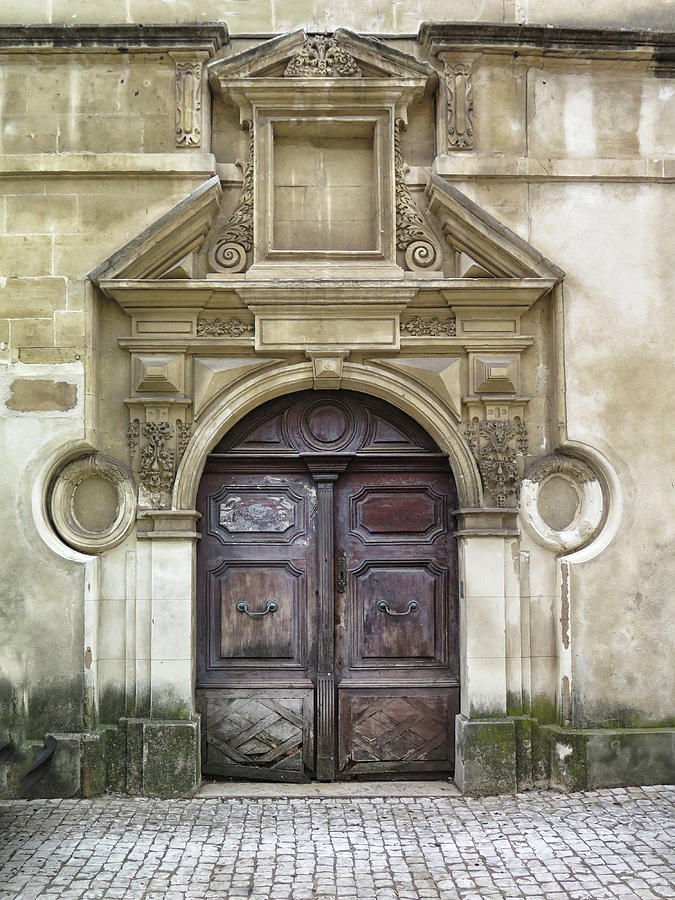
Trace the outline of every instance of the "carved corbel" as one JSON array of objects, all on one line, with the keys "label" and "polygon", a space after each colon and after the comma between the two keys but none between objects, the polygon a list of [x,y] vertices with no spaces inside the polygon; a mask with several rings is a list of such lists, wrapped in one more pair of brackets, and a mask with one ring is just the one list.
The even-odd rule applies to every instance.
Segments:
[{"label": "carved corbel", "polygon": [[175,62],[176,100],[176,112],[175,139],[177,147],[200,147],[202,139],[202,85],[203,65],[202,58],[191,53],[175,51],[170,54]]}]

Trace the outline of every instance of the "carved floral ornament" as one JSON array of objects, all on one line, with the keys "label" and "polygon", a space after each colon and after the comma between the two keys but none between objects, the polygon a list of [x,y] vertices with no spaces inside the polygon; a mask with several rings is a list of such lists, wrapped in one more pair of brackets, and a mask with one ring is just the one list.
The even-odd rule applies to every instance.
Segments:
[{"label": "carved floral ornament", "polygon": [[528,451],[527,428],[526,423],[519,418],[512,419],[474,419],[466,426],[465,436],[479,467],[484,486],[498,507],[506,507],[507,501],[516,499],[519,487],[519,469],[517,457],[518,453],[525,455]]},{"label": "carved floral ornament", "polygon": [[353,55],[340,46],[335,38],[316,35],[308,37],[299,51],[292,56],[284,72],[285,77],[358,77],[362,74]]},{"label": "carved floral ornament", "polygon": [[232,318],[222,321],[219,318],[212,321],[201,319],[197,320],[197,337],[228,337],[233,338],[240,337],[248,333],[254,333],[254,324],[245,323],[238,319]]},{"label": "carved floral ornament", "polygon": [[400,327],[401,333],[406,332],[411,336],[430,336],[434,337],[443,336],[456,336],[456,321],[454,317],[449,317],[441,321],[438,317],[434,317],[427,319],[423,319],[417,315],[408,320],[401,322]]}]

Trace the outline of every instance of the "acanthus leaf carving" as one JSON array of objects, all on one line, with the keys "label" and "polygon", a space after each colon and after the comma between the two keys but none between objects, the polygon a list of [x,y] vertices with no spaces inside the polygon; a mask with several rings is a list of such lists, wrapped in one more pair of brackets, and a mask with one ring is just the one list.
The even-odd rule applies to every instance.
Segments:
[{"label": "acanthus leaf carving", "polygon": [[[465,436],[479,467],[485,488],[490,494],[498,507],[505,507],[508,500],[517,495],[519,484],[519,469],[517,459],[517,452],[523,443],[519,424],[510,419],[485,419],[481,421],[474,419],[465,429]],[[526,430],[526,424],[522,422],[522,428]]]},{"label": "acanthus leaf carving", "polygon": [[218,319],[211,321],[200,318],[197,322],[197,337],[240,337],[247,333],[251,333],[255,330],[253,324],[246,323],[234,318],[222,321]]},{"label": "acanthus leaf carving", "polygon": [[284,73],[284,77],[357,77],[361,75],[361,70],[352,54],[339,45],[335,38],[316,35],[307,37],[301,48],[290,59]]},{"label": "acanthus leaf carving", "polygon": [[396,244],[398,249],[405,251],[405,263],[411,271],[434,271],[440,268],[442,261],[442,251],[438,241],[413,201],[411,193],[405,181],[403,163],[400,145],[400,133],[401,119],[395,122],[394,137],[395,187],[396,215]]},{"label": "acanthus leaf carving", "polygon": [[456,321],[454,317],[450,317],[442,321],[438,317],[434,317],[429,319],[423,319],[419,316],[415,316],[408,320],[401,323],[400,328],[401,332],[405,331],[412,336],[456,336]]},{"label": "acanthus leaf carving", "polygon": [[201,146],[201,129],[199,120],[201,111],[201,90],[202,62],[176,62],[176,146]]},{"label": "acanthus leaf carving", "polygon": [[147,491],[153,507],[158,508],[167,502],[167,495],[173,485],[175,456],[173,448],[167,443],[173,438],[174,430],[170,423],[166,421],[144,423],[142,427],[142,434],[146,441],[141,450],[139,472],[139,479],[141,484]]},{"label": "acanthus leaf carving", "polygon": [[254,163],[254,131],[253,124],[249,123],[249,154],[244,170],[241,193],[237,206],[224,225],[219,229],[208,255],[210,265],[214,270],[230,274],[236,274],[243,271],[247,265],[247,253],[253,249]]},{"label": "acanthus leaf carving", "polygon": [[471,149],[473,145],[473,93],[470,67],[463,64],[446,67],[445,78],[447,97],[447,133],[448,147],[454,149]]}]

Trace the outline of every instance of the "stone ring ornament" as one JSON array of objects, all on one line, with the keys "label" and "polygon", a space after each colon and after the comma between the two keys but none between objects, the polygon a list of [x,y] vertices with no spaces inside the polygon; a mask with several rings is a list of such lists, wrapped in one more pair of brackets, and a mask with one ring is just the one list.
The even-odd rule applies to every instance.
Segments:
[{"label": "stone ring ornament", "polygon": [[103,552],[119,544],[128,534],[134,524],[136,511],[136,491],[131,472],[119,462],[101,454],[91,454],[77,459],[65,466],[54,481],[49,502],[49,508],[54,527],[64,542],[83,553],[96,554]]},{"label": "stone ring ornament", "polygon": [[579,459],[561,454],[555,454],[537,461],[527,470],[520,486],[520,514],[526,530],[537,543],[557,553],[571,553],[589,543],[598,532],[604,520],[605,504],[602,487],[597,475],[587,463]]}]

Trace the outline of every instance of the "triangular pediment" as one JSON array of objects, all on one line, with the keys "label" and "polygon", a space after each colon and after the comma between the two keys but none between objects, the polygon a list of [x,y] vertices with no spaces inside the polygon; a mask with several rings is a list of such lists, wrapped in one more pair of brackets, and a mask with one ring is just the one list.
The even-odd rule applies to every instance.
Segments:
[{"label": "triangular pediment", "polygon": [[339,28],[332,34],[312,34],[300,29],[262,43],[232,57],[212,61],[208,66],[210,78],[217,83],[228,79],[345,77],[356,78],[380,78],[414,79],[435,77],[434,71],[428,64],[420,62],[412,56],[390,47],[375,38],[364,36],[345,28]]},{"label": "triangular pediment", "polygon": [[[437,274],[449,282],[477,279],[503,284],[511,280],[543,280],[550,286],[564,278],[564,272],[514,232],[436,174],[429,179],[426,190],[427,207],[424,212],[445,252],[454,253],[456,260],[454,276]],[[205,253],[219,227],[221,189],[218,177],[213,176],[91,271],[88,276],[95,284],[110,285],[125,282],[163,282],[177,286],[182,282],[187,290],[190,284],[203,283]],[[244,296],[246,275],[241,273],[236,290]],[[200,272],[192,263],[201,259]],[[235,284],[230,277],[224,275],[225,283]],[[354,270],[354,280],[358,280],[358,272]]]},{"label": "triangular pediment", "polygon": [[471,278],[491,277],[498,278],[544,278],[559,282],[564,276],[565,272],[545,257],[534,247],[434,172],[430,177],[425,191],[429,211],[437,231],[442,234],[446,244],[462,255],[461,266],[457,276]]},{"label": "triangular pediment", "polygon": [[94,283],[110,279],[157,279],[165,277],[186,279],[191,276],[190,255],[200,248],[216,220],[220,207],[222,192],[218,176],[213,176],[188,195],[166,213],[92,270],[88,276]]}]

